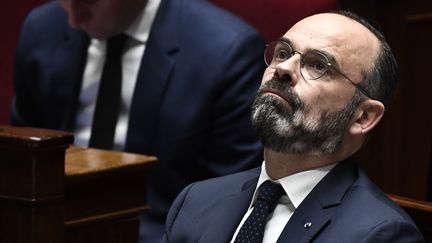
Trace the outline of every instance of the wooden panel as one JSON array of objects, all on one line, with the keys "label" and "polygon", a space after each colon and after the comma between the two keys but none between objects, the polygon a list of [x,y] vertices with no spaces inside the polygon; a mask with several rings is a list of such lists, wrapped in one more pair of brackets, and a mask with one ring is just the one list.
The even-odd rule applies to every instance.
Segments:
[{"label": "wooden panel", "polygon": [[40,243],[63,242],[63,216],[64,154],[66,149],[73,140],[72,136],[68,133],[47,130],[27,128],[17,128],[0,126],[0,242],[25,242]]},{"label": "wooden panel", "polygon": [[149,167],[156,161],[155,157],[135,154],[73,147],[67,149],[74,139],[70,133],[49,130],[0,126],[0,242],[28,242],[37,243],[78,242],[83,243],[87,242],[132,243],[137,242],[139,222],[137,216],[149,210],[146,201],[145,192],[146,174]]},{"label": "wooden panel", "polygon": [[67,228],[84,227],[88,224],[104,221],[113,220],[127,216],[141,214],[145,212],[149,209],[146,205],[145,180],[145,175],[150,163],[156,161],[156,157],[150,156],[93,149],[87,149],[75,147],[71,147],[66,154],[66,167],[65,222]]},{"label": "wooden panel", "polygon": [[132,219],[113,221],[108,221],[100,223],[94,224],[88,227],[84,227],[69,229],[67,235],[66,243],[94,243],[98,242],[109,243],[138,242],[138,236],[139,222],[136,218]]},{"label": "wooden panel", "polygon": [[155,157],[142,155],[101,150],[71,147],[66,154],[65,208],[65,230],[66,242],[70,243],[115,242],[137,242],[139,222],[137,216],[149,210],[146,202],[145,183],[145,175],[150,163],[157,161]]}]

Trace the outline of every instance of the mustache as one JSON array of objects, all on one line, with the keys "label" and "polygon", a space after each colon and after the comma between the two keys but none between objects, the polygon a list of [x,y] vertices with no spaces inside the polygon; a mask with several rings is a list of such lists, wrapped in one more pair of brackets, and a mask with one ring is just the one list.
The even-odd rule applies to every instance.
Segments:
[{"label": "mustache", "polygon": [[257,98],[261,97],[266,93],[270,91],[271,92],[272,91],[283,97],[292,107],[294,111],[298,110],[302,110],[306,107],[305,106],[301,99],[293,90],[291,85],[287,81],[277,77],[273,77],[273,78],[264,83],[259,89],[257,93]]}]

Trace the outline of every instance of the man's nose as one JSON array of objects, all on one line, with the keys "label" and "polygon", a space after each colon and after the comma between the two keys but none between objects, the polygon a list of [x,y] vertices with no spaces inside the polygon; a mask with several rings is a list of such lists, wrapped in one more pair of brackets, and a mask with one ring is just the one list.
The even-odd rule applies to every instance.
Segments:
[{"label": "man's nose", "polygon": [[284,81],[289,82],[291,86],[295,86],[300,78],[301,78],[300,67],[301,62],[301,58],[300,54],[294,53],[290,58],[282,62],[277,64],[275,68],[275,73],[274,75],[278,77],[282,81]]}]

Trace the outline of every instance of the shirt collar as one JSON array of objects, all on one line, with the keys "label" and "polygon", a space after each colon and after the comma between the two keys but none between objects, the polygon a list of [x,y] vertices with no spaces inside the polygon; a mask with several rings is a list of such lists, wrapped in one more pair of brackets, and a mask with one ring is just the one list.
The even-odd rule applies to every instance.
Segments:
[{"label": "shirt collar", "polygon": [[276,183],[281,184],[288,197],[289,201],[290,201],[296,209],[300,204],[312,190],[337,164],[337,163],[318,168],[311,170],[304,171],[282,178],[278,180],[271,180],[266,171],[265,160],[262,165],[261,171],[255,191],[253,197],[250,207],[252,207],[255,201],[257,195],[257,190],[261,184],[268,180],[272,181]]},{"label": "shirt collar", "polygon": [[127,35],[144,44],[147,42],[152,24],[155,18],[158,8],[160,4],[161,0],[148,0],[144,10],[137,17],[133,23],[129,27],[125,32]]}]

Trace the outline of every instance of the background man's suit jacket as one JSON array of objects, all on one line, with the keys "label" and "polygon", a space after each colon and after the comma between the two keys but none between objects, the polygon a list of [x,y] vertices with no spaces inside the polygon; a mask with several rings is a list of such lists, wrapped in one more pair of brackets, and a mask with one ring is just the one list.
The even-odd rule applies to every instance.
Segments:
[{"label": "background man's suit jacket", "polygon": [[[298,243],[307,242],[341,242],[345,243],[364,242],[423,242],[421,234],[407,214],[383,194],[352,161],[344,161],[337,166],[325,177],[316,186],[295,211],[279,238],[277,243],[288,242]],[[173,204],[167,217],[166,234],[163,241],[172,243],[191,242],[221,243],[230,241],[241,219],[248,208],[260,173],[260,168],[192,184],[183,190]],[[313,223],[310,228],[304,227],[307,222]]]},{"label": "background man's suit jacket", "polygon": [[[159,156],[160,162],[150,176],[146,190],[153,214],[163,232],[164,217],[173,199],[186,185],[194,181],[226,174],[254,167],[261,162],[261,146],[250,126],[250,105],[259,86],[264,67],[262,55],[265,45],[256,31],[237,18],[209,5],[205,0],[163,0],[152,27],[140,69],[132,103],[125,151]],[[89,38],[84,32],[68,27],[67,16],[56,0],[34,10],[25,21],[17,48],[15,64],[15,96],[12,107],[12,117],[14,125],[40,127],[73,131]]]}]

